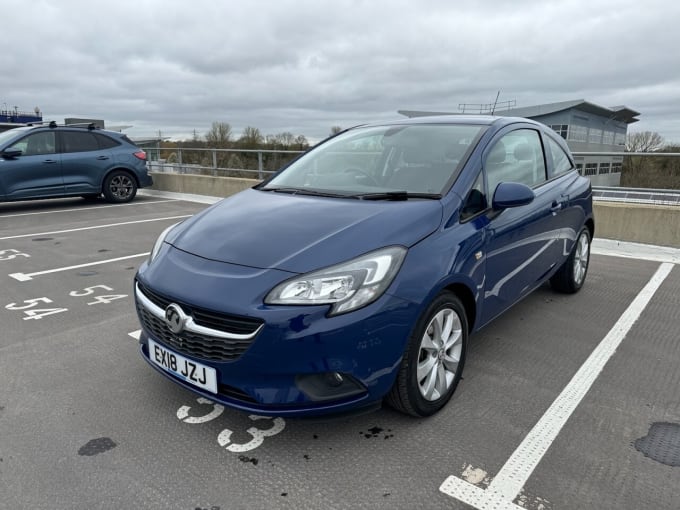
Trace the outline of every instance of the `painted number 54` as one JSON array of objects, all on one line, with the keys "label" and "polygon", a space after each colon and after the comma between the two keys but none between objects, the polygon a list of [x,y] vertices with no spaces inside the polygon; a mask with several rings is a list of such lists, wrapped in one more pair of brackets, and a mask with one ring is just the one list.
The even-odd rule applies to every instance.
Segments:
[{"label": "painted number 54", "polygon": [[16,303],[10,303],[4,308],[11,310],[23,311],[26,315],[22,320],[29,320],[33,319],[37,320],[47,316],[67,311],[67,308],[35,308],[42,304],[48,304],[52,303],[52,300],[46,297],[41,297],[25,300],[23,301],[24,305],[20,305]]}]

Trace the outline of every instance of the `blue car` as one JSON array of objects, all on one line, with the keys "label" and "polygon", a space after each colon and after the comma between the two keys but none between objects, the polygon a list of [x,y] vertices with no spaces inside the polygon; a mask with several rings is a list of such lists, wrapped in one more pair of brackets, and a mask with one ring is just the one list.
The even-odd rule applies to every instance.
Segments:
[{"label": "blue car", "polygon": [[128,202],[134,198],[138,188],[152,185],[152,179],[148,172],[145,152],[138,148],[125,134],[96,128],[92,124],[81,126],[60,126],[53,122],[46,125],[19,127],[0,133],[0,201],[9,201],[77,196],[89,199],[95,199],[103,194],[107,201],[114,203]]},{"label": "blue car", "polygon": [[379,406],[383,402],[412,416],[428,416],[443,408],[461,379],[470,334],[478,330],[548,280],[558,292],[576,293],[585,282],[594,227],[590,182],[579,174],[564,140],[546,126],[526,119],[479,116],[450,116],[410,119],[349,129],[323,142],[261,184],[226,199],[162,233],[135,278],[136,309],[142,327],[140,351],[151,366],[181,386],[220,404],[256,414],[296,416],[356,412]]}]

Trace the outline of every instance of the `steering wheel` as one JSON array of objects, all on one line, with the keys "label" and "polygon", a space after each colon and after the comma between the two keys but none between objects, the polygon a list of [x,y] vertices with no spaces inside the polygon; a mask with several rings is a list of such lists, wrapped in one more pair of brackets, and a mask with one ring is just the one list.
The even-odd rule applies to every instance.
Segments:
[{"label": "steering wheel", "polygon": [[365,171],[357,167],[351,167],[344,169],[342,173],[351,173],[356,175],[360,175],[364,177],[370,181],[375,186],[379,187],[380,185],[374,177]]}]

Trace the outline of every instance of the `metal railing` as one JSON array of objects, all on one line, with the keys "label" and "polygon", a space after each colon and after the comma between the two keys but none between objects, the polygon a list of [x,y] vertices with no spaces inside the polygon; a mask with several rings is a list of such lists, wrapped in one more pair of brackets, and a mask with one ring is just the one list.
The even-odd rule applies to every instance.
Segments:
[{"label": "metal railing", "polygon": [[[154,147],[145,149],[149,163],[149,169],[153,171],[186,174],[193,174],[229,177],[246,177],[262,179],[276,172],[279,168],[304,151],[267,149],[226,149],[204,148],[167,148]],[[229,167],[229,162],[235,160],[229,156],[242,154],[257,157],[250,162],[256,164],[256,168]],[[286,155],[290,157],[276,158],[270,158],[269,155]],[[161,153],[169,153],[170,158],[161,158]],[[273,162],[269,159],[274,159],[273,164],[266,165]],[[265,168],[268,166],[275,168]]]},{"label": "metal railing", "polygon": [[[249,177],[261,180],[274,173],[282,166],[306,151],[292,150],[260,149],[226,149],[204,148],[171,148],[151,147],[146,149],[150,171],[230,177]],[[621,202],[680,206],[680,190],[640,188],[629,188],[605,186],[593,186],[593,198],[598,201]],[[573,152],[574,157],[680,157],[680,153],[648,152]],[[256,159],[256,168],[249,168],[222,166],[218,163],[230,160],[227,156],[236,154],[253,155]],[[195,154],[200,154],[202,163],[191,163],[186,160],[196,160]],[[174,155],[171,161],[159,157],[162,153]],[[271,155],[282,155],[287,156],[277,161],[271,161]],[[277,163],[274,168],[266,168],[266,163]],[[254,158],[250,163],[255,164]]]},{"label": "metal railing", "polygon": [[635,203],[657,205],[663,205],[680,206],[680,190],[670,190],[639,188],[629,188],[613,187],[593,186],[593,198],[598,201],[614,202]]}]

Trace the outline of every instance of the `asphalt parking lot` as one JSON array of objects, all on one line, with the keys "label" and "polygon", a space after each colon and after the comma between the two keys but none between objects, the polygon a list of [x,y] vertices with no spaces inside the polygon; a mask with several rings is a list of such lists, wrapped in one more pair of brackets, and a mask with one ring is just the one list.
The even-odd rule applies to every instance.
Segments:
[{"label": "asphalt parking lot", "polygon": [[680,509],[680,269],[667,262],[594,253],[586,284],[578,295],[564,296],[543,287],[472,338],[463,380],[444,411],[428,419],[412,419],[386,408],[367,415],[324,421],[260,418],[213,405],[176,386],[150,368],[139,356],[132,284],[134,274],[163,228],[203,209],[206,204],[144,194],[126,206],[70,199],[0,204],[0,509],[96,509],[141,508],[208,510],[279,508],[386,508],[669,509]]}]

